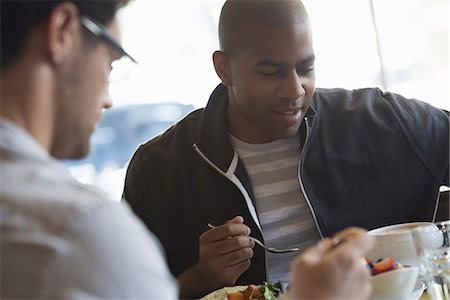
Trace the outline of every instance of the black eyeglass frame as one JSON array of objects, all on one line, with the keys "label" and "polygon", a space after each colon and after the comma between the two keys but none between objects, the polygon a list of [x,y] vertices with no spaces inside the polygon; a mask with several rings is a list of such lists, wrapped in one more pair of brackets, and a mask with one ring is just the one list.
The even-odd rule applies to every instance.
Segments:
[{"label": "black eyeglass frame", "polygon": [[80,22],[87,30],[106,43],[117,51],[121,56],[121,57],[125,56],[129,58],[133,63],[137,64],[138,62],[129,54],[125,51],[122,47],[111,35],[104,26],[86,15],[80,15]]}]

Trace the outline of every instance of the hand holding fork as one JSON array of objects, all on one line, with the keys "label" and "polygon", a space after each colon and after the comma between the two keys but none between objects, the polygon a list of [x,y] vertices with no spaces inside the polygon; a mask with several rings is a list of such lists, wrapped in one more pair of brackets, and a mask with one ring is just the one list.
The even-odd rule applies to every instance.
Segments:
[{"label": "hand holding fork", "polygon": [[[247,236],[247,238],[253,241],[264,249],[269,252],[276,253],[283,253],[299,251],[301,249],[297,247],[289,248],[278,248],[268,247],[266,246],[260,241],[256,238],[251,236]],[[208,223],[207,226],[212,229],[216,227],[210,223]]]}]

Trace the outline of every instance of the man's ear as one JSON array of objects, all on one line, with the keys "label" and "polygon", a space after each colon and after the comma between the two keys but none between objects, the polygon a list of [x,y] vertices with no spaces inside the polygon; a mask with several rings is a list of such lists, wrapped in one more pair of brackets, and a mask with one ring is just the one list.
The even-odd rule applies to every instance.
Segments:
[{"label": "man's ear", "polygon": [[73,55],[77,41],[81,36],[80,31],[79,14],[77,6],[69,2],[65,2],[56,6],[49,17],[47,43],[49,56],[52,62],[58,64],[64,61],[67,56]]},{"label": "man's ear", "polygon": [[224,85],[228,87],[232,85],[231,72],[230,64],[230,60],[229,56],[225,53],[221,51],[215,51],[213,54],[213,61],[215,70],[217,74],[221,80]]}]

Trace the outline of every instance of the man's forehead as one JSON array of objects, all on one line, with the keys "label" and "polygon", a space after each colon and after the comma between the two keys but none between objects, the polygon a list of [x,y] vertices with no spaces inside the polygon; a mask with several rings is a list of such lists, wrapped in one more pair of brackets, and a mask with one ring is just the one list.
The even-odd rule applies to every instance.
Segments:
[{"label": "man's forehead", "polygon": [[237,39],[237,45],[238,52],[244,52],[248,51],[258,55],[278,55],[283,56],[284,54],[289,55],[295,52],[301,52],[306,56],[313,55],[312,34],[309,26],[302,23],[293,25],[275,26],[265,26],[260,24],[256,24],[243,29]]}]

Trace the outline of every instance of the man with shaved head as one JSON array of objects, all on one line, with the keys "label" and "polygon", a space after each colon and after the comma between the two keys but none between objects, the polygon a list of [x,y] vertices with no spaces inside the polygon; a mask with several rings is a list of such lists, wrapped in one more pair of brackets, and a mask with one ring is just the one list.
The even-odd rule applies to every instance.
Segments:
[{"label": "man with shaved head", "polygon": [[[219,25],[219,40],[221,50],[229,55],[235,55],[238,51],[239,45],[246,42],[247,34],[240,32],[248,26],[257,23],[269,27],[301,23],[305,25],[309,22],[307,13],[301,2],[297,1],[253,1],[226,1],[222,9]],[[254,2],[260,2],[256,6]]]},{"label": "man with shaved head", "polygon": [[[167,252],[170,269],[180,282],[181,295],[192,296],[226,285],[288,280],[290,262],[296,253],[277,254],[266,252],[246,237],[251,235],[261,240],[268,246],[279,248],[298,247],[302,250],[346,227],[355,225],[369,229],[400,222],[433,221],[440,185],[449,185],[449,119],[447,114],[425,103],[373,88],[353,90],[315,88],[315,58],[309,18],[300,0],[229,0],[224,3],[219,22],[220,50],[213,53],[214,66],[221,82],[212,93],[206,107],[193,112],[164,133],[139,148],[130,163],[125,184],[124,197],[143,221],[161,240]],[[207,223],[216,226],[208,230]]]}]

